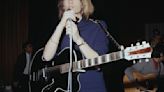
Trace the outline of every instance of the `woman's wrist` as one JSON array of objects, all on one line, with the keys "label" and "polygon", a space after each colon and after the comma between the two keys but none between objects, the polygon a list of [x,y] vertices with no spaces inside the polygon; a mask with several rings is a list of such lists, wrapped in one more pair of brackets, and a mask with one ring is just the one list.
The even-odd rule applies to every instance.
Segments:
[{"label": "woman's wrist", "polygon": [[60,22],[57,27],[60,28],[62,28],[62,30],[65,26],[65,24],[61,22]]},{"label": "woman's wrist", "polygon": [[81,38],[77,40],[76,43],[78,46],[82,46],[82,45],[86,44],[84,40]]},{"label": "woman's wrist", "polygon": [[65,23],[63,20],[61,20],[58,25],[59,26],[64,28],[66,24]]},{"label": "woman's wrist", "polygon": [[86,44],[86,42],[82,41],[84,42],[81,42],[79,45],[78,43],[78,47],[79,47]]}]

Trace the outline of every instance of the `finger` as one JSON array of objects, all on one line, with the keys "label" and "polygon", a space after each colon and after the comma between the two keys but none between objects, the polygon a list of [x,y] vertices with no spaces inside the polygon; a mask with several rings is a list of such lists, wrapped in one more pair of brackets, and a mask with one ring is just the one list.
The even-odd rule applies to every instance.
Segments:
[{"label": "finger", "polygon": [[68,19],[74,20],[72,21],[76,21],[75,14],[73,10],[69,10],[65,12],[66,21]]}]

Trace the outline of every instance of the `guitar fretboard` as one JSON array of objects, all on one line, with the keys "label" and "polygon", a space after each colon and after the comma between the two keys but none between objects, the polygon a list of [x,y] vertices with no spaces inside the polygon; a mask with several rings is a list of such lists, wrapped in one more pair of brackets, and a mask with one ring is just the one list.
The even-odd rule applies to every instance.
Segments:
[{"label": "guitar fretboard", "polygon": [[[73,62],[73,71],[79,70],[82,69],[91,67],[99,65],[110,62],[120,60],[118,59],[123,59],[124,57],[123,51],[117,51],[119,52],[115,52],[108,54],[104,54],[106,55],[99,56],[95,58],[89,59],[85,59],[75,62]],[[65,63],[67,64],[62,65],[60,69],[61,71],[61,73],[65,73],[68,72],[69,68],[69,63]]]},{"label": "guitar fretboard", "polygon": [[[151,49],[149,45],[150,44],[147,44],[148,46],[141,45],[141,46],[127,48],[123,50],[115,52],[108,54],[107,54],[100,56],[90,59],[83,59],[79,61],[76,61],[72,63],[72,71],[74,72],[87,68],[99,65],[110,62],[116,61],[121,59],[125,59],[130,60],[142,58],[150,58],[151,56]],[[47,69],[46,70],[48,71],[59,70],[61,74],[62,73],[65,73],[69,71],[70,69],[69,70],[70,64],[68,63],[64,63],[66,64],[59,65],[53,66],[55,67],[50,67]]]}]

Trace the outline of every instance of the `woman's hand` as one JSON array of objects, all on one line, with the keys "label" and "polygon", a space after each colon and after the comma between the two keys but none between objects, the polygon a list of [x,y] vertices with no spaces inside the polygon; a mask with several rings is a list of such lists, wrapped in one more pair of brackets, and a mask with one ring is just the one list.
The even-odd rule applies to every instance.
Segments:
[{"label": "woman's hand", "polygon": [[76,24],[74,24],[76,23],[72,21],[68,21],[66,25],[66,34],[68,34],[72,36],[74,42],[78,45],[79,45],[84,42],[79,33],[79,31]]},{"label": "woman's hand", "polygon": [[68,20],[76,21],[76,19],[75,14],[73,10],[69,10],[64,12],[60,22],[61,25],[65,27]]},{"label": "woman's hand", "polygon": [[80,36],[79,34],[79,30],[78,30],[77,26],[74,21],[78,21],[76,19],[76,17],[73,10],[67,10],[69,11],[65,11],[63,14],[63,16],[60,22],[60,25],[64,27],[66,27],[66,34],[71,35],[72,35],[73,39],[74,42],[78,45],[82,43],[83,42],[84,42]]}]

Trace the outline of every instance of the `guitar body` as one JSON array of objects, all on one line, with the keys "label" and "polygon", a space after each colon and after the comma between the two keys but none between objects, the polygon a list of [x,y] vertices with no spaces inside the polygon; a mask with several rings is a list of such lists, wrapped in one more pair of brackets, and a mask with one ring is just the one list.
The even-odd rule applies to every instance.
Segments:
[{"label": "guitar body", "polygon": [[[38,75],[37,78],[38,76],[37,84],[39,88],[37,89],[37,92],[38,92],[38,89],[39,89],[39,92],[63,92],[67,91],[68,81],[68,74],[70,73],[66,72],[68,73],[62,73],[61,74],[60,69],[50,70],[46,70],[46,67],[43,68],[38,71],[42,73],[38,74],[36,75]],[[53,67],[67,63],[69,63],[69,51],[71,50],[67,49],[63,49],[65,50],[62,50],[58,56],[51,61],[52,62],[55,64],[51,66],[50,65],[47,67]],[[72,92],[78,92],[79,88],[79,83],[78,79],[79,73],[75,72],[73,72],[72,75],[72,83],[71,81],[72,85]],[[45,75],[42,70],[45,69]],[[74,55],[73,58],[74,60]],[[80,58],[79,56],[78,58]]]},{"label": "guitar body", "polygon": [[[70,60],[70,52],[69,48],[66,48],[61,51],[58,56],[54,56],[56,57],[51,61],[48,61],[52,64],[41,63],[44,61],[40,60],[37,61],[43,61],[40,63],[38,63],[33,66],[34,68],[40,66],[37,64],[41,64],[42,67],[39,67],[39,71],[38,69],[33,69],[35,70],[31,72],[32,78],[32,80],[35,79],[34,83],[34,90],[35,88],[37,89],[32,92],[66,92],[67,90],[68,83],[68,79]],[[108,54],[102,55],[94,58],[88,59],[83,59],[82,61],[82,56],[80,52],[76,51],[76,55],[75,56],[73,52],[72,55],[72,61],[76,61],[77,59],[77,62],[72,62],[72,72],[73,70],[72,77],[72,92],[78,92],[80,89],[80,83],[78,78],[79,75],[77,71],[84,72],[81,70],[91,68],[95,68],[96,66],[111,62],[116,61],[122,59],[132,60],[142,58],[150,58],[151,56],[151,49],[149,44],[143,43],[143,45],[139,45],[131,47],[127,47],[127,48],[120,51],[115,52]],[[41,60],[42,54],[39,57]],[[36,88],[35,86],[36,84],[37,86]],[[37,88],[38,87],[40,88]]]},{"label": "guitar body", "polygon": [[[66,92],[67,91],[68,81],[68,73],[63,74],[57,73],[52,73],[54,74],[52,78],[52,75],[50,80],[49,78],[49,81],[46,81],[46,83],[44,87],[42,88],[42,92]],[[79,88],[79,82],[77,78],[78,78],[78,73],[73,73],[72,80],[72,92],[78,92]]]}]

